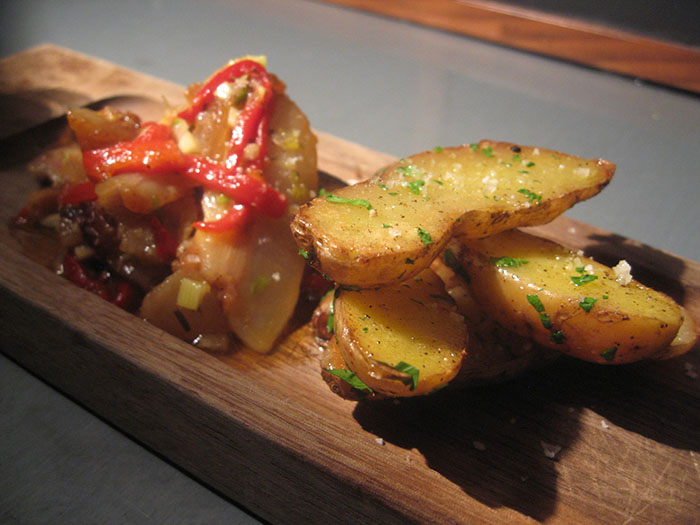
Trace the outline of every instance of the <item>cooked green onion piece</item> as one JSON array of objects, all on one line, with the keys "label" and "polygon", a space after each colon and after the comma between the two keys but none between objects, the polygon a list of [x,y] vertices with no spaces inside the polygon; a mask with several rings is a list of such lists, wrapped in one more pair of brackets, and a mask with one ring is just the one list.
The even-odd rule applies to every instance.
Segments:
[{"label": "cooked green onion piece", "polygon": [[176,303],[179,307],[191,310],[197,310],[200,306],[204,297],[212,290],[208,282],[204,281],[199,281],[188,278],[183,278],[180,283]]}]

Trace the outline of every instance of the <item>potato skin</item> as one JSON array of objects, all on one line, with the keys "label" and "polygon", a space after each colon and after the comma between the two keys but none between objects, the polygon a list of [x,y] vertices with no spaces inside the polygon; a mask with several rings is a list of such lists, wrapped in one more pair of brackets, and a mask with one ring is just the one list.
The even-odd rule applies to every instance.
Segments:
[{"label": "potato skin", "polygon": [[332,391],[339,396],[345,399],[354,401],[365,400],[378,400],[388,397],[373,390],[367,389],[360,390],[354,387],[346,380],[333,373],[336,371],[350,371],[349,367],[343,358],[338,346],[338,340],[332,337],[324,346],[321,362],[322,377]]},{"label": "potato skin", "polygon": [[662,355],[677,335],[683,319],[681,308],[670,298],[633,280],[625,286],[619,282],[613,270],[579,254],[570,251],[553,242],[514,230],[483,239],[464,241],[458,259],[471,277],[470,290],[482,309],[496,321],[544,346],[555,349],[577,358],[601,364],[623,364]]},{"label": "potato skin", "polygon": [[339,283],[366,288],[391,285],[414,276],[430,265],[452,236],[478,238],[521,226],[546,223],[579,201],[592,197],[609,183],[615,171],[614,164],[598,159],[588,160],[544,149],[499,142],[482,141],[478,144],[427,151],[402,159],[382,170],[368,181],[333,191],[333,197],[319,197],[301,207],[292,222],[292,231],[300,248],[306,253],[311,264],[330,279]]},{"label": "potato skin", "polygon": [[[457,375],[464,357],[467,340],[466,324],[445,292],[442,282],[431,270],[426,270],[417,277],[397,286],[373,290],[337,290],[334,305],[334,332],[332,340],[349,369],[376,394],[392,397],[408,397],[428,394],[446,385]],[[418,370],[417,383],[413,384],[411,375],[401,367],[401,362]]]}]

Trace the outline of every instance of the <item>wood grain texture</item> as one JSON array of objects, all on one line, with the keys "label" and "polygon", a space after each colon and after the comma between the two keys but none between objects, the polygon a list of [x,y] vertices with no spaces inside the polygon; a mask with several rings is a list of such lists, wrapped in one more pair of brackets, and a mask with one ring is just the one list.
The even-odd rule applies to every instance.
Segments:
[{"label": "wood grain texture", "polygon": [[[52,118],[65,114],[67,110],[99,100],[127,99],[131,97],[148,98],[159,101],[167,100],[169,104],[176,105],[183,101],[183,90],[178,86],[142,73],[127,71],[113,64],[75,52],[67,53],[48,43],[0,60],[0,140]],[[136,87],[133,82],[138,76],[140,86]]]},{"label": "wood grain texture", "polygon": [[[699,348],[679,359],[621,367],[603,367],[567,360],[503,385],[464,391],[444,391],[426,398],[400,402],[356,403],[340,399],[329,391],[319,374],[319,349],[307,323],[311,305],[301,304],[289,332],[271,355],[264,356],[242,348],[225,355],[208,355],[72,285],[25,257],[6,226],[34,184],[21,165],[27,154],[46,146],[51,137],[27,131],[25,148],[5,149],[0,161],[0,304],[0,350],[120,429],[259,516],[275,523],[324,522],[567,523],[693,523],[700,514],[700,384],[689,372],[700,370]],[[631,262],[641,280],[671,294],[700,318],[700,264],[668,254],[564,217],[536,231],[584,250],[604,262],[624,257]],[[388,161],[386,156],[320,132],[320,169],[348,181],[364,177]],[[562,447],[553,459],[544,454],[546,445]],[[134,75],[132,88],[138,93],[141,75]],[[52,48],[50,52],[71,55],[70,51]],[[61,76],[60,66],[51,74]]]},{"label": "wood grain texture", "polygon": [[524,50],[607,71],[613,72],[700,94],[700,49],[645,37],[635,34],[518,7],[477,0],[384,0],[380,2],[371,0],[321,0],[329,3],[359,9]]}]

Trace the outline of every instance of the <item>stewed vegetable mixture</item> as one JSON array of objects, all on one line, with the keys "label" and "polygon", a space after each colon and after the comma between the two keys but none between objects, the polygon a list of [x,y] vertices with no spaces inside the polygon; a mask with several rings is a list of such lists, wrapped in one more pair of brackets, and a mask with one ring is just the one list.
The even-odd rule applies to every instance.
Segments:
[{"label": "stewed vegetable mixture", "polygon": [[289,321],[298,298],[305,265],[290,234],[289,221],[299,205],[315,195],[317,189],[316,140],[303,113],[285,93],[285,85],[266,69],[266,58],[250,56],[231,61],[203,83],[189,86],[185,107],[167,109],[160,122],[144,122],[133,113],[107,108],[98,111],[82,108],[68,112],[69,139],[32,161],[28,167],[42,183],[13,221],[13,231],[26,245],[34,242],[31,234],[42,233],[43,259],[68,280],[207,350],[225,351],[234,336],[252,349],[268,352]]}]

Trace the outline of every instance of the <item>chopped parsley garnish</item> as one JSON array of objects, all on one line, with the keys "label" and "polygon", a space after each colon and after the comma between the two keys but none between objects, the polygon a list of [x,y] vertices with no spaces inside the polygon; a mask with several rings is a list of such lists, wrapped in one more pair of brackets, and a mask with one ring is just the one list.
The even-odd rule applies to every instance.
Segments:
[{"label": "chopped parsley garnish", "polygon": [[391,228],[391,225],[387,224],[382,224],[382,227],[386,229]]},{"label": "chopped parsley garnish", "polygon": [[304,259],[308,260],[310,257],[310,253],[302,248],[300,248],[298,252]]},{"label": "chopped parsley garnish", "polygon": [[541,313],[540,316],[540,320],[545,329],[551,330],[552,326],[551,320],[549,315],[545,313]]},{"label": "chopped parsley garnish", "polygon": [[419,171],[416,167],[412,165],[407,165],[409,166],[400,166],[395,169],[400,173],[405,176],[412,175],[418,175]]},{"label": "chopped parsley garnish", "polygon": [[433,243],[433,241],[430,234],[426,231],[421,228],[422,227],[417,227],[418,236],[419,236],[423,244],[428,245]]},{"label": "chopped parsley garnish", "polygon": [[420,179],[416,179],[407,184],[411,192],[415,194],[420,194],[421,188],[421,187],[425,185],[425,181],[424,181]]},{"label": "chopped parsley garnish", "polygon": [[537,312],[541,313],[545,311],[545,308],[543,304],[537,295],[527,295],[527,301],[534,307]]},{"label": "chopped parsley garnish", "polygon": [[617,349],[616,347],[612,347],[610,348],[605,350],[599,355],[602,357],[607,361],[610,362],[614,360],[616,355]]},{"label": "chopped parsley garnish", "polygon": [[597,300],[596,298],[588,297],[584,297],[580,303],[579,301],[579,305],[584,311],[589,312],[593,307]]},{"label": "chopped parsley garnish", "polygon": [[444,182],[440,180],[436,179],[432,179],[432,181],[440,185],[444,185]]},{"label": "chopped parsley garnish", "polygon": [[407,373],[411,378],[404,384],[410,385],[410,390],[415,390],[418,384],[419,370],[415,367],[405,362],[401,361],[396,366],[392,367],[401,372]]},{"label": "chopped parsley garnish", "polygon": [[535,165],[535,163],[531,161],[526,164],[526,167],[531,168],[529,167],[534,167]]},{"label": "chopped parsley garnish", "polygon": [[334,322],[335,306],[335,302],[337,295],[337,288],[327,293],[331,293],[333,294],[331,302],[329,308],[329,314],[326,328],[329,333],[334,333]]},{"label": "chopped parsley garnish", "polygon": [[443,151],[443,147],[441,146],[435,146],[437,147],[433,148],[433,151],[439,153]]},{"label": "chopped parsley garnish", "polygon": [[521,162],[521,158],[520,158],[519,154],[515,153],[512,158],[513,162]]},{"label": "chopped parsley garnish", "polygon": [[485,156],[490,158],[495,156],[494,155],[493,150],[491,146],[488,146],[484,148],[483,147],[481,151]]},{"label": "chopped parsley garnish", "polygon": [[446,265],[451,269],[458,275],[464,279],[466,283],[470,283],[470,278],[466,270],[460,263],[458,259],[452,251],[452,250],[448,248],[444,251],[443,258]]},{"label": "chopped parsley garnish", "polygon": [[371,393],[374,391],[369,387],[357,377],[355,373],[350,370],[344,369],[325,369],[325,371],[329,373],[338,377],[349,384],[353,388],[360,391],[366,391]]},{"label": "chopped parsley garnish", "polygon": [[550,335],[550,341],[556,344],[562,344],[565,342],[566,338],[564,334],[561,330],[557,330]]},{"label": "chopped parsley garnish", "polygon": [[598,275],[588,274],[578,276],[571,276],[570,278],[573,283],[577,286],[581,286],[591,282],[597,279]]},{"label": "chopped parsley garnish", "polygon": [[504,257],[498,258],[493,258],[491,259],[494,264],[498,267],[506,268],[507,267],[519,267],[525,264],[529,264],[529,261],[522,258]]},{"label": "chopped parsley garnish", "polygon": [[384,184],[380,182],[378,182],[378,186],[383,190],[388,190],[388,187]]},{"label": "chopped parsley garnish", "polygon": [[549,315],[545,313],[545,308],[543,304],[537,295],[527,295],[527,300],[539,314],[540,320],[545,328],[549,330],[552,326],[551,320]]},{"label": "chopped parsley garnish", "polygon": [[542,199],[542,195],[537,194],[530,190],[525,188],[518,190],[518,193],[525,195],[527,198],[528,202],[534,202],[536,201],[539,205],[540,204]]},{"label": "chopped parsley garnish", "polygon": [[472,143],[468,146],[474,151],[477,151],[478,149],[478,144],[476,143]]},{"label": "chopped parsley garnish", "polygon": [[321,189],[319,193],[320,197],[325,197],[326,200],[333,203],[347,204],[355,206],[363,207],[369,210],[372,210],[372,207],[368,200],[362,199],[350,199],[337,196],[334,194],[326,192],[324,189]]}]

